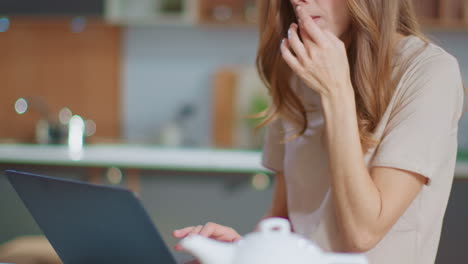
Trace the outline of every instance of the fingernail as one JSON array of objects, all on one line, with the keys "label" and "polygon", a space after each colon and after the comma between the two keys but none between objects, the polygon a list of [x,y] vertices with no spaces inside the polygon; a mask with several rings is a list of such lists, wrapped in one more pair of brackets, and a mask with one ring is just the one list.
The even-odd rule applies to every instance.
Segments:
[{"label": "fingernail", "polygon": [[285,39],[282,39],[281,42],[281,46],[283,46],[285,41]]},{"label": "fingernail", "polygon": [[301,10],[301,6],[299,4],[296,8],[296,11],[300,11]]},{"label": "fingernail", "polygon": [[292,38],[291,37],[291,29],[289,29],[288,32],[288,39]]}]

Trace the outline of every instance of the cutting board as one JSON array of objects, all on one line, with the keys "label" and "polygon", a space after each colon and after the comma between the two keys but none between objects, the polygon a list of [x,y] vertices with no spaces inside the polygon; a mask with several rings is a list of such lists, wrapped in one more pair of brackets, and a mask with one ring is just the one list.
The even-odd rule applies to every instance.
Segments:
[{"label": "cutting board", "polygon": [[231,66],[219,69],[215,74],[213,85],[213,115],[212,124],[213,146],[219,148],[257,149],[262,145],[263,129],[255,133],[254,128],[258,121],[248,117],[265,109],[269,102],[267,90],[265,86],[260,79],[254,66]]}]

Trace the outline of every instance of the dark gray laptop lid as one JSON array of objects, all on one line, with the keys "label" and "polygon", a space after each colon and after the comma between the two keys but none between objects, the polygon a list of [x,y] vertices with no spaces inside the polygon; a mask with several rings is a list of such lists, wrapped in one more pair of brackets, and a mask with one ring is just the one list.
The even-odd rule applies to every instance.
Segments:
[{"label": "dark gray laptop lid", "polygon": [[69,264],[123,264],[136,263],[140,264],[151,263],[175,263],[173,257],[139,201],[132,192],[122,188],[95,185],[72,180],[60,179],[28,173],[13,171],[6,171],[7,178],[64,263]]}]

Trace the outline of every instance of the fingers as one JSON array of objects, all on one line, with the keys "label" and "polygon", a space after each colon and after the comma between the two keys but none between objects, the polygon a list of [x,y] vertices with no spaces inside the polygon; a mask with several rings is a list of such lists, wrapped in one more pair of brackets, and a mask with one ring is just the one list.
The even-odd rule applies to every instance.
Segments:
[{"label": "fingers", "polygon": [[180,244],[176,244],[174,247],[175,250],[178,251],[183,251],[184,249]]},{"label": "fingers", "polygon": [[188,227],[181,229],[173,231],[173,234],[172,234],[174,238],[183,238],[187,236],[195,227],[191,226],[193,227]]},{"label": "fingers", "polygon": [[214,223],[209,222],[204,226],[200,232],[200,235],[205,237],[209,237],[213,236],[216,232],[221,226]]},{"label": "fingers", "polygon": [[280,50],[281,50],[282,56],[286,63],[290,66],[293,71],[297,73],[302,69],[301,65],[297,59],[292,53],[289,48],[289,42],[287,39],[283,39]]},{"label": "fingers", "polygon": [[301,62],[307,56],[307,52],[305,48],[303,43],[301,41],[298,34],[298,25],[294,23],[292,23],[288,32],[288,41],[292,49]]},{"label": "fingers", "polygon": [[241,238],[240,236],[234,229],[224,226],[213,223],[207,223],[202,229],[200,232],[200,235],[206,237],[213,238],[220,241],[231,242],[237,241]]},{"label": "fingers", "polygon": [[296,12],[301,25],[301,28],[305,30],[306,32],[317,45],[322,45],[322,46],[326,44],[326,37],[320,28],[310,16],[305,12],[301,6],[297,6],[296,8]]},{"label": "fingers", "polygon": [[345,46],[344,42],[340,39],[334,34],[330,31],[326,30],[323,30],[324,33],[327,37],[330,42],[335,45],[342,48],[344,46]]},{"label": "fingers", "polygon": [[[235,242],[243,238],[232,228],[213,223],[209,222],[203,226],[188,227],[183,229],[173,231],[173,237],[181,239],[190,236],[195,235],[199,235],[220,241],[229,242]],[[184,250],[180,244],[175,244],[174,249],[178,251]]]},{"label": "fingers", "polygon": [[[203,226],[199,225],[200,226],[192,227],[188,227],[181,229],[173,231],[173,237],[176,238],[180,239],[184,238],[188,236],[194,235],[199,233]],[[184,250],[182,246],[180,244],[176,244],[173,248],[177,251],[182,251]]]},{"label": "fingers", "polygon": [[204,227],[201,225],[199,225],[195,227],[187,236],[198,235],[202,229]]},{"label": "fingers", "polygon": [[235,242],[241,239],[241,237],[234,229],[226,227],[223,228],[225,228],[222,233],[221,233],[216,237],[214,238],[217,240],[227,242]]},{"label": "fingers", "polygon": [[316,46],[316,45],[314,42],[302,26],[302,20],[300,20],[299,19],[298,24],[299,22],[298,27],[299,34],[304,45],[307,49],[307,47]]},{"label": "fingers", "polygon": [[173,237],[178,238],[183,238],[187,236],[195,235],[199,234],[206,237],[209,237],[218,231],[217,230],[222,226],[209,222],[211,223],[208,223],[204,226],[200,225],[193,227],[188,227],[181,229],[173,231]]}]

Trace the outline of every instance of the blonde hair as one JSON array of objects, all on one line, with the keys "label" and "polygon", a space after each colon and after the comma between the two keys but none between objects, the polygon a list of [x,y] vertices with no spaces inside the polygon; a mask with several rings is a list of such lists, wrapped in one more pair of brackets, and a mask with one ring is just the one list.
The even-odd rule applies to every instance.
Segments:
[{"label": "blonde hair", "polygon": [[[349,42],[347,50],[351,74],[351,78],[355,94],[359,130],[362,147],[366,151],[377,144],[372,135],[390,102],[399,80],[402,74],[397,74],[398,78],[392,79],[392,65],[395,54],[395,33],[399,33],[405,36],[414,35],[428,42],[421,31],[415,15],[412,0],[347,0],[348,7],[351,18],[351,24],[348,32]],[[259,0],[259,7],[260,38],[256,62],[259,74],[269,91],[272,101],[268,109],[260,114],[264,118],[259,127],[263,126],[279,118],[283,118],[297,125],[300,129],[295,136],[302,136],[307,128],[307,111],[299,98],[294,92],[290,84],[290,80],[293,74],[289,67],[282,58],[279,45],[281,41],[287,34],[290,24],[296,21],[294,10],[289,0]]]}]

